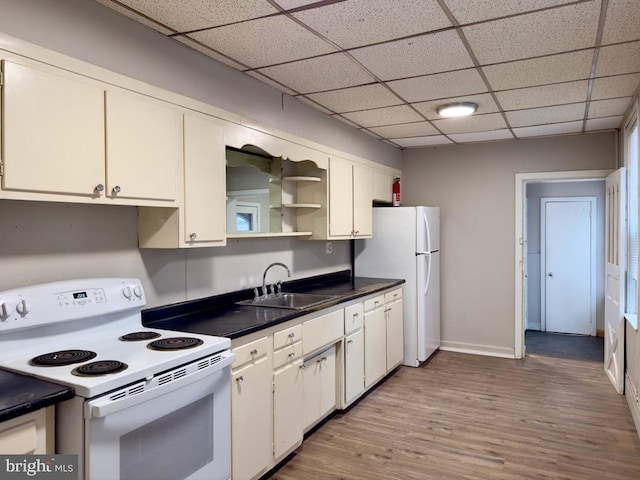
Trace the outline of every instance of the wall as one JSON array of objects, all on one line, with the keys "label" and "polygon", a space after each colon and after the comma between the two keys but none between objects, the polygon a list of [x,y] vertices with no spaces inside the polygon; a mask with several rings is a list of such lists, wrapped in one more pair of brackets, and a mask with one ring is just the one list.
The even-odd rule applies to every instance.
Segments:
[{"label": "wall", "polygon": [[613,169],[616,165],[615,132],[521,140],[407,150],[403,153],[403,204],[441,206],[441,301],[442,343],[444,347],[472,350],[501,355],[513,355],[515,344],[515,288],[514,284],[515,260],[515,173],[603,169]]},{"label": "wall", "polygon": [[597,330],[604,331],[604,275],[605,239],[605,196],[604,181],[585,181],[583,182],[559,182],[529,183],[526,188],[527,202],[527,322],[527,328],[539,330],[541,321],[541,308],[540,267],[541,245],[540,231],[541,227],[540,216],[540,198],[547,197],[596,196],[596,214],[595,218],[596,226],[596,326]]},{"label": "wall", "polygon": [[[333,255],[326,255],[324,243],[294,239],[230,240],[228,247],[191,250],[138,250],[137,245],[136,208],[27,202],[0,201],[0,291],[29,284],[73,278],[100,276],[133,276],[142,278],[147,294],[149,307],[259,285],[264,268],[274,260],[290,265],[296,278],[350,268],[348,241],[333,242]],[[0,31],[18,38],[160,87],[200,100],[256,121],[265,126],[282,130],[351,154],[396,167],[400,165],[400,151],[323,114],[265,84],[215,61],[92,1],[79,0],[0,0]],[[269,279],[280,279],[283,273],[275,270],[269,274]]]}]

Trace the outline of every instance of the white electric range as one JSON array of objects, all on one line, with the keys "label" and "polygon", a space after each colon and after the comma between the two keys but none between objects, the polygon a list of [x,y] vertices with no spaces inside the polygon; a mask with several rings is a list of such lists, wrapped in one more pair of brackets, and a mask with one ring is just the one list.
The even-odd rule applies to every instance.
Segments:
[{"label": "white electric range", "polygon": [[146,302],[141,280],[126,278],[94,278],[35,285],[0,293],[0,367],[73,387],[77,396],[56,406],[56,453],[79,454],[80,479],[90,480],[163,479],[228,479],[230,475],[230,366],[234,358],[229,350],[230,340],[226,338],[147,328],[141,323],[141,310]]}]

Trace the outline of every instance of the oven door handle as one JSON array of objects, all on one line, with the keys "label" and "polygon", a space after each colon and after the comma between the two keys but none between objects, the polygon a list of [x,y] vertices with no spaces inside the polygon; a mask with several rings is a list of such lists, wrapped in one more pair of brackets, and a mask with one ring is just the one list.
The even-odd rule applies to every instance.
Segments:
[{"label": "oven door handle", "polygon": [[[151,380],[139,382],[89,401],[85,402],[84,414],[85,418],[100,418],[120,411],[159,397],[219,372],[232,364],[235,360],[234,354],[229,351],[224,351],[161,374],[154,376]],[[230,368],[229,373],[219,380],[230,383]],[[204,362],[210,362],[206,366]]]}]

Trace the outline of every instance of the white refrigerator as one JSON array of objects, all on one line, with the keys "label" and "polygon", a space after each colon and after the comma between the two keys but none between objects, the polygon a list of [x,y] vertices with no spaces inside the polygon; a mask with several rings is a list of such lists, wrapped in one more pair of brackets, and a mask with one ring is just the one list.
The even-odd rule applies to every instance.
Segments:
[{"label": "white refrigerator", "polygon": [[440,347],[440,264],[439,227],[440,207],[415,206],[417,207],[382,207],[373,209],[373,238],[355,241],[355,275],[363,277],[401,278],[406,280],[403,293],[404,335],[404,365],[417,367]]}]

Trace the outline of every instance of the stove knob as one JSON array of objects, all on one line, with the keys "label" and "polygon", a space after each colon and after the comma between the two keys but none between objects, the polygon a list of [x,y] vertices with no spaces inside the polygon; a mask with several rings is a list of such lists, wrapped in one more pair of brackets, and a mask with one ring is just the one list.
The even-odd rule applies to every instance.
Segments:
[{"label": "stove knob", "polygon": [[26,316],[28,312],[29,313],[31,309],[31,305],[29,303],[26,299],[22,299],[24,300],[19,301],[16,306],[16,311],[22,316]]},{"label": "stove knob", "polygon": [[11,308],[8,304],[4,302],[0,302],[0,318],[7,318],[11,312]]},{"label": "stove knob", "polygon": [[136,285],[135,287],[134,285],[133,291],[134,295],[138,298],[142,298],[143,293],[142,288],[140,285]]},{"label": "stove knob", "polygon": [[128,299],[130,299],[132,295],[132,292],[131,287],[127,286],[122,290],[123,296]]}]

